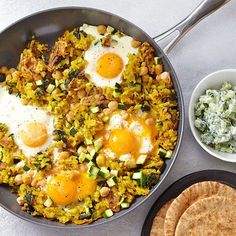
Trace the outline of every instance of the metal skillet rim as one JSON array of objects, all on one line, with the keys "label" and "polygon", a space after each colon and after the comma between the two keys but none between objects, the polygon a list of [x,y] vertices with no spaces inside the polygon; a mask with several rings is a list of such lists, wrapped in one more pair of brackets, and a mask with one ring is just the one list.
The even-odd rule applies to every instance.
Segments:
[{"label": "metal skillet rim", "polygon": [[72,6],[64,6],[60,7],[50,8],[38,11],[23,17],[12,23],[0,31],[0,37],[3,32],[9,29],[22,21],[30,18],[36,15],[53,11],[64,10],[87,10],[96,11],[107,15],[114,16],[118,18],[132,26],[135,27],[144,35],[150,40],[153,45],[158,48],[159,52],[165,59],[166,63],[171,68],[171,72],[174,76],[175,84],[175,91],[178,91],[178,106],[180,115],[178,127],[178,138],[177,143],[174,150],[174,156],[170,159],[173,159],[165,173],[161,175],[161,178],[157,184],[153,188],[147,196],[142,197],[142,199],[137,203],[134,202],[128,209],[120,211],[110,218],[106,219],[101,218],[89,224],[77,225],[72,223],[66,224],[58,223],[62,225],[53,225],[49,223],[54,221],[47,219],[49,224],[42,222],[34,221],[35,217],[32,216],[32,219],[27,218],[22,215],[20,215],[14,211],[8,208],[0,202],[0,206],[7,211],[19,218],[28,222],[36,224],[40,226],[51,228],[60,229],[85,229],[94,227],[102,225],[113,221],[121,217],[126,215],[131,212],[137,208],[150,198],[157,190],[164,180],[172,168],[175,162],[181,146],[183,138],[184,132],[185,115],[184,106],[184,101],[182,92],[178,78],[174,69],[167,56],[151,36],[144,31],[138,26],[122,17],[113,13],[103,10],[95,8],[88,7]]}]

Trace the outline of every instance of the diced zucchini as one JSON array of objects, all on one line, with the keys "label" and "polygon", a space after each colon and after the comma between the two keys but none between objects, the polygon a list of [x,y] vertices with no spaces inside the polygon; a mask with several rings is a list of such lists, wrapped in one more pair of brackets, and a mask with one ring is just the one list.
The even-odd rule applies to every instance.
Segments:
[{"label": "diced zucchini", "polygon": [[95,114],[95,113],[99,112],[99,107],[97,106],[95,107],[91,107],[90,110],[91,112]]},{"label": "diced zucchini", "polygon": [[36,83],[37,86],[39,86],[43,85],[43,81],[41,80],[37,80]]},{"label": "diced zucchini", "polygon": [[107,26],[107,33],[110,34],[114,31],[114,28],[110,26]]},{"label": "diced zucchini", "polygon": [[95,179],[96,179],[97,176],[99,172],[99,168],[94,165],[92,165],[89,170],[89,176],[90,176]]},{"label": "diced zucchini", "polygon": [[126,109],[126,105],[125,104],[119,103],[118,105],[118,109],[125,110]]},{"label": "diced zucchini", "polygon": [[89,153],[92,158],[95,156],[96,152],[94,148],[90,150],[89,149]]},{"label": "diced zucchini", "polygon": [[52,198],[48,198],[44,203],[44,206],[48,207],[52,206],[53,202],[51,199]]},{"label": "diced zucchini", "polygon": [[171,158],[172,152],[171,150],[168,150],[166,154],[165,158]]},{"label": "diced zucchini", "polygon": [[133,173],[132,178],[133,179],[137,180],[140,179],[141,179],[142,175],[142,171],[138,172]]},{"label": "diced zucchini", "polygon": [[138,172],[133,173],[132,178],[132,179],[139,180],[141,188],[142,187],[143,187],[145,183],[145,176],[142,171]]},{"label": "diced zucchini", "polygon": [[89,161],[93,159],[92,158],[90,154],[82,152],[79,156],[79,162],[81,163],[85,161]]},{"label": "diced zucchini", "polygon": [[111,187],[115,185],[116,185],[117,181],[117,180],[116,176],[113,176],[106,181],[109,187]]},{"label": "diced zucchini", "polygon": [[118,41],[113,39],[111,41],[111,46],[114,47],[118,44]]},{"label": "diced zucchini", "polygon": [[130,153],[126,154],[120,155],[119,160],[125,162],[125,161],[129,161],[131,158],[131,154]]},{"label": "diced zucchini", "polygon": [[102,137],[94,141],[94,147],[96,152],[97,152],[102,148],[103,144],[104,141]]},{"label": "diced zucchini", "polygon": [[66,87],[64,83],[60,84],[60,89],[63,91],[67,90],[66,89]]},{"label": "diced zucchini", "polygon": [[158,154],[161,158],[165,158],[167,153],[167,151],[161,148],[158,149]]},{"label": "diced zucchini", "polygon": [[109,170],[105,167],[101,167],[101,168],[98,174],[100,176],[103,178],[107,178],[110,174]]},{"label": "diced zucchini", "polygon": [[98,40],[94,41],[94,46],[96,46],[100,41],[101,40]]},{"label": "diced zucchini", "polygon": [[61,84],[60,80],[55,80],[55,86],[57,87]]},{"label": "diced zucchini", "polygon": [[116,170],[112,170],[111,169],[110,174],[114,176],[118,176],[118,171]]},{"label": "diced zucchini", "polygon": [[108,210],[105,210],[104,214],[103,212],[103,217],[107,219],[108,218],[112,216],[113,216],[113,211],[110,209],[106,209]]},{"label": "diced zucchini", "polygon": [[147,156],[146,154],[144,154],[140,155],[137,159],[136,164],[139,165],[143,165],[145,163]]},{"label": "diced zucchini", "polygon": [[161,62],[161,58],[159,57],[154,57],[154,63],[157,64],[163,64]]},{"label": "diced zucchini", "polygon": [[90,145],[94,143],[93,142],[92,139],[86,138],[85,139],[85,143],[86,145]]},{"label": "diced zucchini", "polygon": [[114,89],[113,93],[113,97],[117,98],[118,97],[122,94],[120,92],[116,92]]},{"label": "diced zucchini", "polygon": [[3,148],[4,147],[0,146],[0,160],[2,160],[3,156]]},{"label": "diced zucchini", "polygon": [[122,202],[121,204],[121,208],[126,209],[124,208],[129,208],[130,204],[127,202]]},{"label": "diced zucchini", "polygon": [[81,213],[80,217],[79,215],[79,220],[90,219],[92,214],[91,211],[87,206],[84,213]]},{"label": "diced zucchini", "polygon": [[80,146],[77,151],[78,154],[81,154],[83,151],[83,153],[87,153],[87,149],[85,147],[81,146]]},{"label": "diced zucchini", "polygon": [[49,84],[46,90],[48,93],[52,93],[53,89],[54,91],[55,85],[51,84],[50,84]]}]

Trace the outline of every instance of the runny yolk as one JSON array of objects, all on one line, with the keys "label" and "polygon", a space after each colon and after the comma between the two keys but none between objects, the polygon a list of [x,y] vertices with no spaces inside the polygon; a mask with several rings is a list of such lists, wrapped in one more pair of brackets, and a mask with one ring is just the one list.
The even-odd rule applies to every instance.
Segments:
[{"label": "runny yolk", "polygon": [[123,63],[122,58],[118,55],[114,53],[106,53],[98,59],[96,66],[96,70],[99,75],[107,79],[111,79],[116,77],[117,76],[121,73],[123,67]]},{"label": "runny yolk", "polygon": [[56,205],[66,205],[71,203],[75,201],[76,200],[77,190],[77,183],[71,179],[65,176],[55,176],[50,179],[47,184],[47,193]]},{"label": "runny yolk", "polygon": [[135,152],[138,150],[139,150],[139,145],[134,133],[126,129],[115,129],[111,131],[108,141],[108,146],[115,154],[119,155]]},{"label": "runny yolk", "polygon": [[47,130],[44,124],[37,122],[31,122],[33,123],[28,123],[25,127],[21,132],[20,135],[23,142],[26,146],[33,147],[37,147],[42,145],[45,144],[48,138],[48,135]]},{"label": "runny yolk", "polygon": [[82,200],[89,195],[93,195],[95,193],[97,184],[96,180],[93,179],[88,176],[86,172],[80,172],[82,173],[76,175],[71,178],[67,176],[61,175],[55,176],[51,178],[50,179],[47,184],[47,188],[46,191],[48,195],[53,201],[56,205],[67,205],[72,203],[78,200]]},{"label": "runny yolk", "polygon": [[91,195],[93,195],[96,190],[97,182],[91,178],[86,175],[88,174],[84,173],[81,173],[77,178],[76,180],[78,185],[78,195],[77,195],[79,200],[83,200],[86,196]]}]

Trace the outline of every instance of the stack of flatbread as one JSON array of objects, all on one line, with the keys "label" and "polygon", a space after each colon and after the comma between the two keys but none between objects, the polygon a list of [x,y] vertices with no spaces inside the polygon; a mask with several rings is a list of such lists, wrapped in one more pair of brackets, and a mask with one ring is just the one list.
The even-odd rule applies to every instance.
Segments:
[{"label": "stack of flatbread", "polygon": [[224,184],[211,181],[205,181],[194,184],[185,190],[176,198],[166,203],[159,211],[154,219],[150,236],[224,236],[236,236],[236,190]]}]

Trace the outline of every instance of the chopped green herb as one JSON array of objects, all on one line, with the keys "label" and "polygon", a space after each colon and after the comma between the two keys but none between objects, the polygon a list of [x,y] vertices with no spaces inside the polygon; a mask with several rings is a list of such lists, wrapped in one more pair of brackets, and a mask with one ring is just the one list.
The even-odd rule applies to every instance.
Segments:
[{"label": "chopped green herb", "polygon": [[26,164],[23,168],[24,171],[29,171],[30,169]]},{"label": "chopped green herb", "polygon": [[126,105],[121,103],[118,104],[118,109],[125,110],[126,110]]},{"label": "chopped green herb", "polygon": [[0,73],[0,83],[4,82],[6,79],[6,75],[2,73]]},{"label": "chopped green herb", "polygon": [[78,131],[77,129],[73,128],[71,128],[70,133],[71,136],[72,134],[73,138]]},{"label": "chopped green herb", "polygon": [[151,109],[149,105],[143,104],[141,107],[142,112],[146,111],[150,111]]},{"label": "chopped green herb", "polygon": [[69,79],[73,79],[74,78],[79,74],[80,70],[78,69],[77,69],[73,71],[70,71],[68,75]]}]

